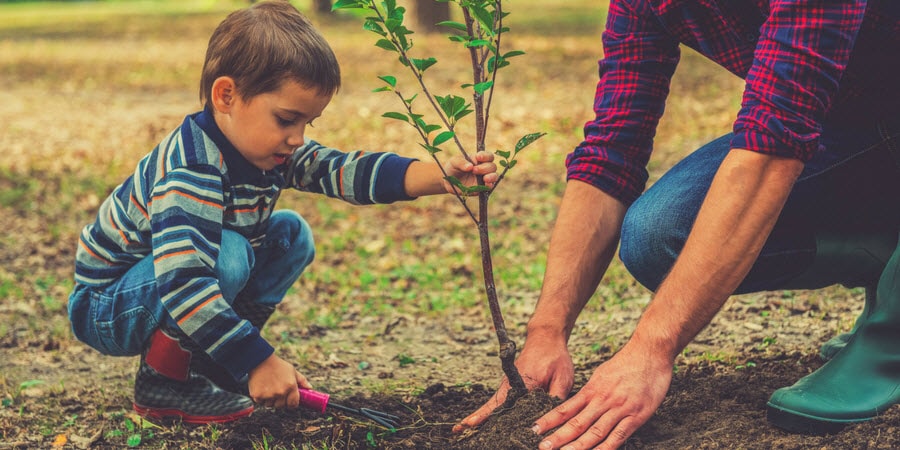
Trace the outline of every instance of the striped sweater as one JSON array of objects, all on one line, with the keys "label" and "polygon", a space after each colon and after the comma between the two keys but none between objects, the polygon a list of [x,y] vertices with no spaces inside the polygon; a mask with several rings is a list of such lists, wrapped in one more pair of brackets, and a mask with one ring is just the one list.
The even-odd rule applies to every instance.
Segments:
[{"label": "striped sweater", "polygon": [[406,169],[412,160],[389,153],[342,152],[310,141],[296,151],[288,163],[268,172],[258,169],[241,156],[220,131],[209,113],[204,111],[186,117],[183,123],[138,163],[135,172],[113,191],[100,207],[96,221],[83,229],[76,255],[75,281],[84,285],[102,287],[113,282],[146,256],[152,255],[160,299],[171,316],[188,335],[236,378],[243,376],[273,353],[273,349],[247,321],[237,316],[222,296],[214,270],[224,228],[244,235],[254,247],[260,244],[280,191],[288,187],[323,194],[355,204],[389,203],[408,199],[403,186]]}]

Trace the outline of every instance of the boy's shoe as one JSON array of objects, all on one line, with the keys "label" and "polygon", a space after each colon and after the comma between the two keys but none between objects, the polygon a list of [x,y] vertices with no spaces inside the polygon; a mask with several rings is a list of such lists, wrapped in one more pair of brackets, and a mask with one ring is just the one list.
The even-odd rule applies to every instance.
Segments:
[{"label": "boy's shoe", "polygon": [[233,421],[251,414],[254,409],[253,402],[249,397],[221,389],[205,377],[190,370],[192,353],[181,346],[178,339],[174,338],[160,328],[152,335],[150,346],[142,355],[139,369],[135,380],[133,408],[141,416],[159,419],[178,416],[185,423],[196,424],[221,423]]}]

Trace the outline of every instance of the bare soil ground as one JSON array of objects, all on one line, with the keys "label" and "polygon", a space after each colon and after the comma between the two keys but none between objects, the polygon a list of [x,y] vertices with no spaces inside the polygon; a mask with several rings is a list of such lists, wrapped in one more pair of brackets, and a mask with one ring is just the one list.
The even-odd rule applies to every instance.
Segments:
[{"label": "bare soil ground", "polygon": [[[65,448],[242,449],[536,449],[530,423],[553,403],[544,397],[499,414],[478,430],[455,436],[449,429],[489,398],[501,376],[495,339],[481,299],[476,236],[458,206],[448,199],[424,199],[408,204],[361,209],[300,195],[283,196],[283,205],[300,211],[316,231],[319,255],[262,332],[281,354],[338,403],[381,410],[400,416],[400,425],[393,431],[345,414],[260,409],[246,419],[231,424],[207,426],[146,422],[131,413],[131,390],[138,359],[103,357],[72,338],[65,313],[78,232],[91,220],[101,199],[166,132],[197,107],[195,85],[206,39],[224,11],[186,16],[121,15],[83,22],[41,15],[48,24],[0,30],[0,203],[0,347],[0,449]],[[824,340],[849,329],[862,307],[862,291],[835,287],[813,292],[774,292],[732,297],[714,321],[680,357],[669,395],[655,416],[626,443],[628,449],[900,449],[900,411],[894,409],[875,421],[851,427],[836,435],[814,437],[789,434],[770,426],[763,415],[769,394],[818,368],[817,348]],[[533,130],[549,132],[494,196],[494,242],[500,292],[511,337],[522,344],[525,322],[538,297],[546,247],[562,188],[564,155],[580,140],[580,125],[589,118],[599,48],[599,26],[544,26],[542,21],[565,20],[562,2],[545,11],[529,2],[531,34],[511,37],[510,46],[528,52],[502,82],[495,112],[495,140],[508,143]],[[315,127],[315,138],[338,148],[378,148],[419,155],[410,131],[380,118],[382,112],[396,108],[395,99],[371,93],[378,74],[396,73],[392,58],[378,53],[358,22],[323,22],[321,26],[344,67],[344,88]],[[729,130],[743,83],[687,53],[676,77],[650,169],[652,181],[689,149]],[[650,297],[616,262],[577,325],[570,346],[576,369],[576,388],[625,341]],[[445,39],[419,37],[418,43],[433,46],[441,62],[455,59],[441,50]],[[602,22],[596,4],[580,6]],[[453,81],[459,72],[435,72]]]},{"label": "bare soil ground", "polygon": [[[14,334],[0,340],[7,400],[14,397],[13,406],[0,408],[0,448],[48,448],[64,436],[67,448],[124,448],[128,436],[140,435],[143,448],[244,449],[248,448],[419,449],[535,449],[538,441],[529,429],[532,422],[554,404],[549,398],[527,398],[510,411],[502,411],[480,428],[457,436],[450,431],[453,425],[488,399],[500,375],[491,331],[483,325],[457,331],[460,323],[471,323],[465,316],[449,319],[402,317],[369,317],[337,330],[307,329],[301,335],[318,340],[323,348],[335,342],[349,350],[327,354],[304,368],[317,388],[332,393],[332,401],[348,406],[373,408],[399,416],[399,426],[393,432],[360,418],[338,412],[322,415],[308,410],[257,410],[252,416],[231,424],[199,427],[173,423],[143,423],[130,412],[130,390],[137,359],[103,357],[75,342],[17,341]],[[759,299],[735,298],[698,341],[728,358],[717,360],[700,347],[680,359],[669,395],[655,416],[628,441],[626,449],[740,448],[745,449],[891,449],[900,447],[900,409],[893,409],[875,421],[847,428],[837,435],[809,436],[789,434],[767,424],[764,404],[773,390],[790,384],[822,364],[815,354],[817,343],[828,334],[829,323],[852,317],[858,307],[830,313],[824,320],[815,313],[815,300],[797,302],[800,308],[774,320],[742,321]],[[595,352],[577,353],[576,388],[590,375],[591,369],[611,355],[611,348],[601,347]],[[605,338],[607,327],[584,324],[574,340],[573,349],[590,347],[590,342]],[[759,327],[770,332],[783,326],[806,331],[795,335],[774,333],[785,342],[766,345],[759,337]],[[26,387],[12,396],[16,380],[43,380],[42,384]],[[612,320],[627,329],[635,318],[627,312]],[[396,382],[393,389],[372,389],[372,380]],[[779,299],[771,298],[761,304],[775,312],[781,310]],[[286,326],[290,318],[280,315],[272,326],[275,330]],[[397,354],[413,355],[414,363],[400,364]],[[133,430],[125,424],[130,420],[136,424]]]}]

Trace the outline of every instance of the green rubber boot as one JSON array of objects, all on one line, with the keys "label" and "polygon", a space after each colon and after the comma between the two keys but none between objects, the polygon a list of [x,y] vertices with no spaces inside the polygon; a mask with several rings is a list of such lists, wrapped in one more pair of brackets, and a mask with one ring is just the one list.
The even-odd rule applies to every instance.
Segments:
[{"label": "green rubber boot", "polygon": [[896,247],[879,280],[876,294],[878,301],[871,307],[867,317],[862,321],[844,349],[839,352],[828,362],[816,371],[800,380],[792,386],[779,389],[771,396],[767,406],[767,418],[774,425],[793,432],[809,434],[823,434],[837,432],[848,424],[870,420],[900,401],[900,332],[900,247]]},{"label": "green rubber boot", "polygon": [[843,235],[820,233],[816,238],[816,255],[811,266],[803,273],[789,282],[783,289],[817,289],[836,284],[840,284],[849,287],[866,287],[865,303],[863,311],[850,332],[841,334],[826,342],[820,349],[820,357],[826,362],[835,356],[847,343],[860,324],[868,315],[876,300],[876,286],[879,277],[898,242],[896,233],[873,233],[854,235]]},{"label": "green rubber boot", "polygon": [[846,346],[852,336],[868,316],[874,306],[876,299],[876,286],[866,287],[865,294],[865,300],[864,309],[858,317],[852,329],[848,332],[842,333],[827,341],[820,347],[819,357],[824,361],[829,361],[842,349]]}]

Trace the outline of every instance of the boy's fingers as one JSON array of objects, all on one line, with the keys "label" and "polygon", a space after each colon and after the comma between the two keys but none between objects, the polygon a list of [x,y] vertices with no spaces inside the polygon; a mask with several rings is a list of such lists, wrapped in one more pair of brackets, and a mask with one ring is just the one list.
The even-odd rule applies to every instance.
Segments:
[{"label": "boy's fingers", "polygon": [[481,151],[483,152],[478,152],[476,155],[476,161],[483,162],[488,162],[493,161],[494,157],[494,154],[489,152]]},{"label": "boy's fingers", "polygon": [[496,172],[497,169],[495,164],[491,163],[482,163],[475,168],[474,173],[481,174],[488,174]]}]

